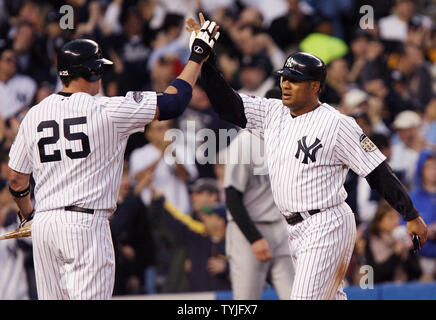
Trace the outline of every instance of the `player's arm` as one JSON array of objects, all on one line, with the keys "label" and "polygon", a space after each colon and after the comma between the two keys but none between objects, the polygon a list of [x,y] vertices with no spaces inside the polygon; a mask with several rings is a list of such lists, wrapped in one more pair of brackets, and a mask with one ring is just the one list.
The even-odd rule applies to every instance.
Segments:
[{"label": "player's arm", "polygon": [[19,215],[22,222],[26,220],[29,221],[32,219],[33,211],[33,206],[30,197],[30,174],[21,173],[9,168],[9,190],[13,197],[13,198],[19,209]]},{"label": "player's arm", "polygon": [[31,220],[33,216],[33,206],[30,197],[30,175],[32,171],[31,162],[28,155],[25,134],[25,129],[27,121],[27,117],[25,117],[21,123],[17,134],[9,152],[9,163],[8,161],[9,170],[8,174],[9,190],[19,209],[19,217],[21,221],[20,227],[26,223],[26,222]]},{"label": "player's arm", "polygon": [[245,113],[243,101],[241,97],[226,81],[217,67],[215,54],[212,52],[208,60],[203,64],[200,80],[210,101],[212,106],[217,114],[224,120],[234,124],[242,128],[245,128],[247,124],[247,119]]},{"label": "player's arm", "polygon": [[181,73],[170,85],[163,93],[159,93],[157,97],[157,105],[154,120],[166,120],[178,117],[183,113],[192,97],[192,88],[196,83],[200,73],[202,65],[209,55],[215,43],[219,36],[218,28],[215,22],[206,21],[202,26],[202,28],[195,38],[192,44],[191,53],[187,64]]},{"label": "player's arm", "polygon": [[[247,122],[244,109],[243,101],[240,95],[235,91],[231,87],[223,77],[218,69],[216,61],[216,56],[212,49],[212,51],[209,57],[203,65],[200,80],[204,84],[204,88],[213,108],[222,119],[232,123],[245,129]],[[188,18],[186,22],[186,29],[192,34],[198,32],[200,28],[200,24],[203,25],[204,21],[204,17],[202,13],[199,14],[200,23],[199,24],[192,18]]]},{"label": "player's arm", "polygon": [[235,222],[245,237],[250,243],[252,247],[254,253],[257,259],[261,261],[266,261],[271,259],[271,253],[269,249],[269,245],[258,230],[253,222],[250,218],[250,216],[246,208],[243,203],[243,194],[232,186],[228,186],[230,187],[225,188],[226,205]]},{"label": "player's arm", "polygon": [[422,247],[427,238],[427,229],[423,220],[419,217],[418,213],[409,197],[406,189],[399,181],[386,162],[386,158],[368,137],[364,133],[353,118],[349,117],[341,117],[339,122],[335,148],[336,152],[336,157],[343,163],[359,175],[366,178],[371,188],[377,190],[384,199],[408,221],[407,228],[410,235],[417,234],[420,238]]},{"label": "player's arm", "polygon": [[426,225],[420,216],[408,194],[407,190],[393,172],[388,163],[384,161],[365,177],[371,188],[377,190],[380,194],[403,218],[407,223],[407,228],[410,234],[417,234],[420,238],[422,247],[426,241],[427,237],[427,229]]}]

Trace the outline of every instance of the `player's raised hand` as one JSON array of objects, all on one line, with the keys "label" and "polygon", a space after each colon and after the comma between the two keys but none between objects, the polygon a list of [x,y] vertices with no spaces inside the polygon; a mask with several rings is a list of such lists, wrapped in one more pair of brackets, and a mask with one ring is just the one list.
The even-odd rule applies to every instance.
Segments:
[{"label": "player's raised hand", "polygon": [[185,29],[189,32],[191,33],[191,38],[192,36],[192,32],[195,32],[195,35],[197,35],[201,28],[201,27],[206,21],[203,14],[200,12],[199,14],[200,24],[191,17],[186,20],[186,24]]},{"label": "player's raised hand", "polygon": [[[190,60],[192,60],[199,63],[207,58],[219,36],[221,34],[218,32],[219,28],[214,21],[206,21],[202,13],[199,14],[200,24],[198,23],[191,17],[186,20],[186,30],[191,33],[189,44],[191,55]],[[208,43],[209,48],[201,46],[202,42]],[[194,57],[199,55],[203,55],[200,57]]]}]

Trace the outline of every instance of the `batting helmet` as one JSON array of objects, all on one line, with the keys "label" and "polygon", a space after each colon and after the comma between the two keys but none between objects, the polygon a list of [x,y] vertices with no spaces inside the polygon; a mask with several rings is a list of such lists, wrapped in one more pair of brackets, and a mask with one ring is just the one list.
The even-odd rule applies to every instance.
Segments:
[{"label": "batting helmet", "polygon": [[301,80],[312,80],[320,82],[320,88],[323,88],[326,77],[326,67],[323,61],[319,58],[311,54],[304,52],[297,52],[290,55],[286,60],[283,68],[275,72],[280,76],[284,76],[294,78]]},{"label": "batting helmet", "polygon": [[114,63],[107,59],[103,58],[100,47],[95,41],[87,39],[76,39],[78,40],[73,40],[65,44],[61,49],[58,55],[57,62],[58,73],[60,77],[81,77],[92,82],[101,79],[103,72],[103,65],[107,64],[110,65]]}]

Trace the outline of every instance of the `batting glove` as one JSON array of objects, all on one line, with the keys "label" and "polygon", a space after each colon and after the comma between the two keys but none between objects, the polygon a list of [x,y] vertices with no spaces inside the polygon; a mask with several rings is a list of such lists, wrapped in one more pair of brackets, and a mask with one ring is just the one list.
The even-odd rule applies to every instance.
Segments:
[{"label": "batting glove", "polygon": [[19,228],[21,228],[29,224],[31,224],[34,216],[34,210],[33,209],[26,219],[22,217],[22,216],[19,211],[18,214],[18,216],[20,220]]},{"label": "batting glove", "polygon": [[201,28],[197,35],[194,30],[191,34],[190,43],[189,48],[190,46],[191,54],[189,59],[195,62],[200,63],[208,57],[212,49],[220,34],[218,31],[212,38],[212,34],[216,24],[214,21],[210,22],[211,21],[206,21]]}]

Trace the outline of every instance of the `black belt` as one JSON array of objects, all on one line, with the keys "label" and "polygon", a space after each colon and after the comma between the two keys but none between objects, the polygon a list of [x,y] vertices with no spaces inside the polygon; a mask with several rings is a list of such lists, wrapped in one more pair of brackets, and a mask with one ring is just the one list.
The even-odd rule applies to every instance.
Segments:
[{"label": "black belt", "polygon": [[[294,212],[296,213],[291,213],[289,216],[285,216],[285,218],[288,224],[293,225],[295,225],[303,221],[304,219],[300,212]],[[314,209],[316,210],[312,210],[306,211],[311,215],[313,215],[322,211],[318,209]]]},{"label": "black belt", "polygon": [[94,214],[94,210],[92,209],[83,208],[76,206],[67,206],[63,208],[67,211],[81,212],[83,213]]}]

